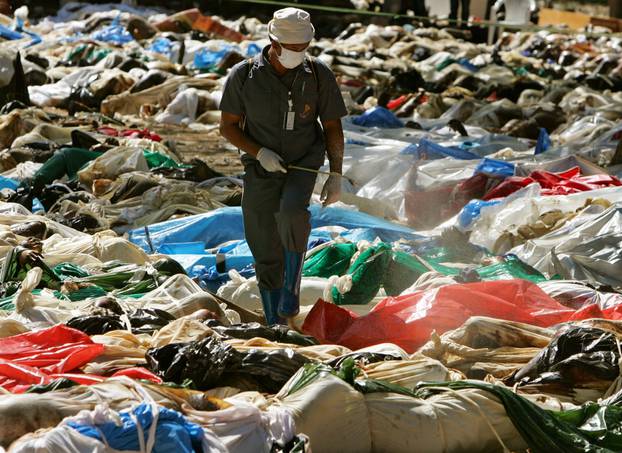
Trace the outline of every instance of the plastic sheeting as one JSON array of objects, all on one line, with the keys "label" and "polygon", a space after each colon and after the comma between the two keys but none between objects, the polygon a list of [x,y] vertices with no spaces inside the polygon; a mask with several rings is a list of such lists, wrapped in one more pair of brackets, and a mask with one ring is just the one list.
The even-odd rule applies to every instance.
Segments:
[{"label": "plastic sheeting", "polygon": [[[612,187],[562,196],[550,196],[544,197],[540,196],[540,187],[533,184],[513,194],[497,205],[482,207],[480,216],[472,226],[472,233],[469,241],[493,251],[497,239],[506,231],[515,231],[518,226],[528,224],[535,223],[542,214],[555,210],[563,212],[573,212],[583,207],[588,199],[594,200],[601,199],[614,203],[622,201],[622,192],[616,187]],[[533,264],[528,260],[528,264]],[[521,254],[517,255],[522,258]]]},{"label": "plastic sheeting", "polygon": [[[151,243],[156,249],[165,244],[195,242],[203,242],[205,248],[212,248],[229,241],[243,239],[244,235],[241,209],[235,207],[214,210],[207,213],[168,221],[148,226]],[[369,230],[371,236],[378,237],[382,240],[391,241],[398,240],[402,238],[413,238],[417,237],[413,230],[407,227],[371,216],[363,213],[334,207],[324,208],[318,205],[310,206],[312,228],[331,226],[338,226],[352,230]],[[130,241],[140,246],[145,250],[150,250],[143,228],[130,231],[129,236]]]},{"label": "plastic sheeting", "polygon": [[[0,339],[0,386],[13,392],[25,390],[30,384],[46,384],[55,378],[76,370],[102,353],[104,349],[103,345],[94,343],[89,336],[77,330],[60,325],[50,328],[26,333]],[[71,375],[70,379],[80,380],[80,375]]]},{"label": "plastic sheeting", "polygon": [[368,346],[381,342],[393,342],[411,353],[423,345],[433,330],[439,334],[458,327],[471,316],[487,316],[545,327],[572,319],[584,319],[592,315],[587,308],[577,313],[548,296],[535,284],[522,280],[502,281],[449,285],[435,289],[383,300],[366,315],[358,316],[349,311],[330,303],[319,301],[308,315],[302,329],[322,342],[342,344],[352,349]]},{"label": "plastic sheeting", "polygon": [[547,275],[559,275],[566,279],[570,279],[586,281],[596,285],[622,286],[622,206],[618,204],[605,210],[597,206],[557,230],[536,239],[531,240],[513,250],[521,259]]},{"label": "plastic sheeting", "polygon": [[603,175],[581,176],[579,167],[575,167],[562,173],[553,173],[542,171],[536,171],[532,173],[527,177],[510,177],[506,179],[500,184],[485,194],[484,200],[488,200],[505,197],[519,189],[534,183],[539,184],[542,189],[541,195],[563,195],[594,190],[606,187],[615,186],[621,186],[622,184],[615,176]]},{"label": "plastic sheeting", "polygon": [[200,452],[209,453],[226,452],[224,445],[213,437],[209,440],[201,426],[187,421],[181,414],[173,410],[147,403],[142,403],[130,411],[118,413],[118,419],[112,414],[106,414],[105,410],[97,409],[92,413],[80,413],[67,423],[68,425],[83,435],[102,441],[107,445],[115,450],[148,451],[155,453],[167,453],[173,451],[184,453],[191,453]]}]

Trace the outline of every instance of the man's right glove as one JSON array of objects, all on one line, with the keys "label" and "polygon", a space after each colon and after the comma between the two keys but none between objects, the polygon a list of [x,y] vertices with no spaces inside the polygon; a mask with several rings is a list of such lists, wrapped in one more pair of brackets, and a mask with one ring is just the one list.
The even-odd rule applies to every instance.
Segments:
[{"label": "man's right glove", "polygon": [[324,185],[321,193],[320,200],[322,203],[323,207],[325,207],[340,200],[341,190],[341,176],[334,175],[330,175]]},{"label": "man's right glove", "polygon": [[260,164],[266,171],[270,172],[274,172],[279,171],[287,174],[287,170],[280,164],[283,160],[278,154],[268,148],[262,147],[259,151],[256,157]]}]

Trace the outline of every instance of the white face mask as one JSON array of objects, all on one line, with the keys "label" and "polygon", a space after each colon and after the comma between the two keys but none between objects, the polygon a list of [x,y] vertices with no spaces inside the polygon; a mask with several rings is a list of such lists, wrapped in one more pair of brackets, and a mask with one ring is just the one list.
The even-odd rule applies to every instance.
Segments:
[{"label": "white face mask", "polygon": [[281,46],[281,53],[278,57],[279,62],[284,67],[288,69],[292,69],[300,65],[304,60],[306,51],[296,52],[285,48]]}]

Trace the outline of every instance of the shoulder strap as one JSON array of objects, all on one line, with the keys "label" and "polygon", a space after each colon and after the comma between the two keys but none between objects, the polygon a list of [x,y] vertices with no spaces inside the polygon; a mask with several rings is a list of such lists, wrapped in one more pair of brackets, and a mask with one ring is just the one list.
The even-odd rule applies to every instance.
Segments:
[{"label": "shoulder strap", "polygon": [[310,56],[308,58],[310,65],[311,71],[315,81],[317,89],[319,93],[319,79],[317,75],[317,71],[315,58],[314,58]]},{"label": "shoulder strap", "polygon": [[252,58],[247,59],[247,63],[248,63],[247,67],[246,76],[244,80],[244,83],[249,77],[254,64],[254,58],[250,57]]},{"label": "shoulder strap", "polygon": [[[243,87],[245,82],[249,77],[254,64],[254,58],[249,58],[247,61],[247,65],[246,76],[243,81],[242,86]],[[239,126],[242,131],[245,131],[246,125],[246,115],[244,114],[243,113],[240,119]],[[241,152],[238,148],[238,151],[241,155]]]}]

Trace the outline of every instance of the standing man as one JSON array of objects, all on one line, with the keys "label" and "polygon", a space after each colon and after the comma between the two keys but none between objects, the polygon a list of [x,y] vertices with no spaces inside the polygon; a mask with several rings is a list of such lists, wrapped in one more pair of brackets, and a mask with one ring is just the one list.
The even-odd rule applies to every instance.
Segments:
[{"label": "standing man", "polygon": [[[268,26],[271,44],[251,60],[242,62],[233,67],[226,81],[220,106],[221,114],[220,133],[242,151],[242,162],[245,169],[242,205],[246,238],[254,258],[264,313],[268,324],[282,323],[298,314],[300,279],[310,228],[309,202],[315,185],[316,173],[292,169],[290,165],[316,170],[321,167],[327,153],[331,171],[341,175],[344,145],[341,119],[347,112],[334,75],[323,62],[305,56],[315,31],[308,12],[295,8],[285,8],[275,12]],[[322,190],[321,199],[324,206],[339,200],[341,191],[341,176],[329,176]]]},{"label": "standing man", "polygon": [[467,26],[470,14],[470,0],[450,0],[450,13],[449,17],[450,21],[454,21],[450,23],[450,27],[456,25],[455,20],[456,22],[458,17],[458,10],[461,5],[461,26]]}]

